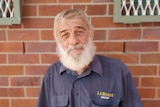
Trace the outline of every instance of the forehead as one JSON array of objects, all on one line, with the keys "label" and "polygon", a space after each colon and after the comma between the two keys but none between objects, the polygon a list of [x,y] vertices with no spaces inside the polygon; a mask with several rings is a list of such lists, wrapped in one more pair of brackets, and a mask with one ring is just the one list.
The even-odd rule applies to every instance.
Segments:
[{"label": "forehead", "polygon": [[86,24],[83,19],[79,18],[72,18],[70,19],[65,19],[58,21],[58,26],[57,26],[59,30],[59,31],[72,29],[75,28],[77,28],[77,26],[81,26],[82,27],[87,28]]}]

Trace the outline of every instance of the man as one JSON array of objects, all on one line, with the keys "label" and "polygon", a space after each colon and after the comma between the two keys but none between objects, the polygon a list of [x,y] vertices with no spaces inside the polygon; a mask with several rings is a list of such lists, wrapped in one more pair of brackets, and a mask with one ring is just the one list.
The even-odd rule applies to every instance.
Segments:
[{"label": "man", "polygon": [[57,50],[60,61],[53,64],[49,67],[44,77],[42,86],[37,107],[142,107],[142,105],[135,86],[132,78],[130,73],[126,67],[121,61],[111,58],[98,55],[95,54],[96,47],[93,42],[93,30],[89,20],[88,19],[86,13],[80,10],[74,9],[71,9],[60,12],[55,18],[54,23],[54,34],[57,45]]}]

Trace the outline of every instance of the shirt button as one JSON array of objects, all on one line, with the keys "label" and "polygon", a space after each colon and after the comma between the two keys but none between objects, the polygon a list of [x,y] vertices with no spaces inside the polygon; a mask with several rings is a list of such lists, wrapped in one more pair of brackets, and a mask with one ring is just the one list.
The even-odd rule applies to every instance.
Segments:
[{"label": "shirt button", "polygon": [[76,96],[79,96],[79,93],[77,91]]}]

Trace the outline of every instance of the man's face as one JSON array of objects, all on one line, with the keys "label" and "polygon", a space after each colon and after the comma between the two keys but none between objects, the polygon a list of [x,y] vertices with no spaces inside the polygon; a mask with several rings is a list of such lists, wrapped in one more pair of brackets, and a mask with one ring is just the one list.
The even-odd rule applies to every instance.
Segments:
[{"label": "man's face", "polygon": [[72,56],[74,56],[81,55],[84,49],[82,46],[83,45],[85,45],[88,41],[89,35],[89,31],[85,23],[82,19],[78,18],[74,18],[70,19],[64,19],[58,22],[58,38],[60,42],[60,43],[64,50],[68,50],[68,54]]},{"label": "man's face", "polygon": [[59,21],[58,23],[57,30],[58,28],[57,52],[59,56],[61,63],[66,67],[74,71],[78,71],[82,69],[88,65],[92,60],[95,54],[95,50],[96,48],[92,40],[92,36],[93,36],[92,32],[89,30],[88,29],[85,23],[82,19],[78,18],[73,18],[71,19],[64,19]]}]

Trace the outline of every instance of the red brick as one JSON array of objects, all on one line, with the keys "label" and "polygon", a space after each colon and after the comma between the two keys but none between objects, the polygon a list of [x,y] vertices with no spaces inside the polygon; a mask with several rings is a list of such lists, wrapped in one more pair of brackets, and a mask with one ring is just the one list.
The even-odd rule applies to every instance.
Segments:
[{"label": "red brick", "polygon": [[56,3],[56,0],[23,0],[25,4],[26,3],[30,3],[28,4],[35,3]]},{"label": "red brick", "polygon": [[107,11],[106,13],[106,7],[107,9],[106,5],[88,5],[87,12],[89,15],[106,15]]},{"label": "red brick", "polygon": [[141,23],[134,23],[133,22],[132,27],[140,27],[141,25]]},{"label": "red brick", "polygon": [[36,6],[25,6],[25,4],[22,8],[23,13],[22,11],[23,16],[37,16],[37,10]]},{"label": "red brick", "polygon": [[141,65],[136,65],[138,66],[129,66],[129,68],[132,73],[132,75],[140,76],[141,74],[142,76],[149,75],[153,75],[153,76],[157,75],[157,66],[147,66],[143,65],[145,66]]},{"label": "red brick", "polygon": [[25,41],[26,40],[39,40],[39,34],[38,30],[12,30],[8,31],[8,40],[12,41],[13,40]]},{"label": "red brick", "polygon": [[68,5],[41,5],[43,6],[39,6],[39,15],[42,16],[54,16],[63,10],[69,9],[72,7]]},{"label": "red brick", "polygon": [[113,8],[114,10],[113,4],[109,4],[108,9],[108,15],[113,15]]},{"label": "red brick", "polygon": [[143,106],[146,107],[159,107],[160,103],[160,100],[152,99],[150,100],[143,100]]},{"label": "red brick", "polygon": [[4,30],[0,30],[0,41],[6,40],[6,32]]},{"label": "red brick", "polygon": [[48,40],[46,41],[50,40],[54,40],[53,30],[41,30],[41,39],[44,40]]},{"label": "red brick", "polygon": [[20,99],[11,99],[11,107],[22,107],[23,104],[23,107],[36,107],[37,101],[37,99],[25,98],[26,99],[22,98]]},{"label": "red brick", "polygon": [[143,27],[153,26],[152,25],[154,24],[150,22],[143,22],[141,23]]},{"label": "red brick", "polygon": [[23,43],[21,42],[0,42],[0,48],[1,46],[0,51],[1,52],[23,52]]},{"label": "red brick", "polygon": [[160,89],[158,89],[158,94],[157,95],[159,99],[160,97]]},{"label": "red brick", "polygon": [[38,97],[39,95],[40,88],[26,88],[26,96],[29,97]]},{"label": "red brick", "polygon": [[142,77],[141,79],[141,83],[142,87],[160,87],[159,80],[160,82],[160,77]]},{"label": "red brick", "polygon": [[41,56],[41,60],[42,64],[50,64],[55,62],[59,59],[57,55],[53,54],[42,54]]},{"label": "red brick", "polygon": [[139,63],[139,59],[140,59],[138,54],[107,54],[107,56],[119,59],[125,63],[126,64],[138,64]]},{"label": "red brick", "polygon": [[159,40],[160,38],[160,29],[146,29],[142,32],[144,32],[143,35],[143,39],[152,40]]},{"label": "red brick", "polygon": [[104,30],[95,30],[94,33],[94,40],[106,40],[106,31]]},{"label": "red brick", "polygon": [[156,90],[153,88],[142,88],[138,89],[139,94],[141,98],[155,98],[156,94]]},{"label": "red brick", "polygon": [[13,66],[8,66],[10,65],[6,66],[1,66],[0,64],[0,75],[22,75],[23,73],[23,66],[17,66],[19,65]]},{"label": "red brick", "polygon": [[36,65],[38,66],[25,66],[25,74],[28,75],[44,75],[45,71],[47,70],[48,66],[38,65],[40,66]]},{"label": "red brick", "polygon": [[37,54],[12,54],[8,56],[9,63],[12,64],[35,64],[39,63],[39,55]]},{"label": "red brick", "polygon": [[158,73],[160,76],[160,65],[158,68]]},{"label": "red brick", "polygon": [[11,86],[40,86],[41,84],[41,78],[39,77],[11,77],[10,80]]},{"label": "red brick", "polygon": [[0,96],[1,97],[24,97],[24,89],[22,88],[0,88],[0,93],[1,91]]},{"label": "red brick", "polygon": [[0,77],[0,86],[8,86],[9,84],[8,77]]},{"label": "red brick", "polygon": [[97,28],[104,28],[117,27],[124,27],[124,25],[119,23],[115,23],[113,22],[113,18],[111,17],[93,17],[91,21],[92,21],[92,25]]},{"label": "red brick", "polygon": [[55,52],[56,44],[52,42],[53,43],[45,42],[28,42],[24,44],[26,45],[25,46],[26,52]]},{"label": "red brick", "polygon": [[128,28],[132,28],[132,24],[125,24],[125,27]]},{"label": "red brick", "polygon": [[7,62],[7,58],[6,54],[0,54],[0,64],[5,63]]},{"label": "red brick", "polygon": [[159,64],[160,62],[160,54],[142,54],[141,57],[141,63],[150,64]]},{"label": "red brick", "polygon": [[0,28],[7,28],[9,26],[5,25],[0,25]]},{"label": "red brick", "polygon": [[[6,36],[2,35],[0,37],[0,41],[2,41],[6,40]],[[0,33],[1,35],[1,31]]]},{"label": "red brick", "polygon": [[153,22],[153,26],[156,27],[156,26],[160,26],[160,22]]},{"label": "red brick", "polygon": [[97,42],[95,43],[97,48],[97,52],[122,52],[123,50],[123,43],[121,42]]},{"label": "red brick", "polygon": [[136,87],[139,87],[140,85],[140,78],[138,77],[134,77],[133,75],[134,84],[135,82]]},{"label": "red brick", "polygon": [[24,18],[23,24],[24,26],[24,28],[53,28],[53,20],[55,19],[51,18]]},{"label": "red brick", "polygon": [[0,107],[10,107],[9,104],[9,99],[2,99],[1,97],[0,102]]},{"label": "red brick", "polygon": [[124,29],[119,29],[121,30],[109,30],[108,37],[109,40],[140,40],[141,38],[141,30],[137,29],[132,29],[128,30]]},{"label": "red brick", "polygon": [[157,42],[126,42],[125,48],[126,46],[125,51],[128,52],[152,52],[150,51],[154,52],[152,51],[158,51],[158,47],[159,43]]},{"label": "red brick", "polygon": [[85,2],[83,3],[91,2],[91,0],[59,0],[59,3],[82,3]]}]

